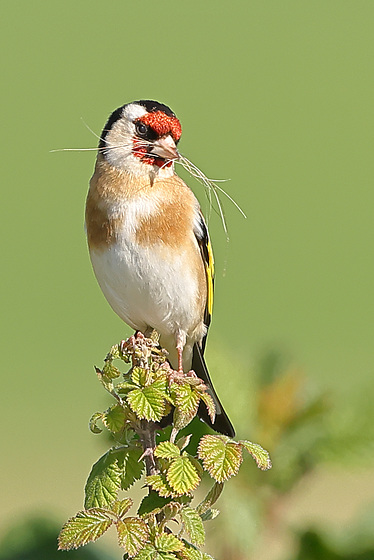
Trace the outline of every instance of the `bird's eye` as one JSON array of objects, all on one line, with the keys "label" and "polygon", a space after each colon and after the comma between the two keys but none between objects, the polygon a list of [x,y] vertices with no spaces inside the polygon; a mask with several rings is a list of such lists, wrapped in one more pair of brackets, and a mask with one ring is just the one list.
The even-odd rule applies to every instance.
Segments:
[{"label": "bird's eye", "polygon": [[135,129],[137,134],[140,136],[144,136],[146,135],[148,131],[148,128],[145,124],[141,122],[137,122],[135,125]]}]

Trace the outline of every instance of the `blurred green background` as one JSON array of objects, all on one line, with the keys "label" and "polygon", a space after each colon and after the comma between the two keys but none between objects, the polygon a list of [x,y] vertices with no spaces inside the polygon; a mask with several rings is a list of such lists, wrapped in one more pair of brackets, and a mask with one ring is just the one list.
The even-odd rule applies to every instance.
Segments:
[{"label": "blurred green background", "polygon": [[[322,537],[306,532],[299,545],[294,532],[322,526],[330,534],[349,523],[374,498],[373,441],[374,354],[373,171],[374,112],[373,41],[374,3],[370,0],[287,0],[129,2],[124,0],[45,2],[3,2],[1,24],[2,192],[1,213],[3,268],[1,339],[3,360],[2,375],[1,536],[29,516],[44,514],[59,523],[82,507],[84,480],[103,448],[86,428],[91,412],[106,407],[91,366],[100,363],[111,345],[131,332],[112,312],[96,284],[88,258],[83,223],[85,197],[95,158],[95,152],[49,153],[56,148],[93,148],[98,141],[84,123],[99,135],[110,112],[123,103],[144,97],[168,104],[182,121],[181,151],[210,177],[231,179],[224,187],[249,216],[245,221],[229,201],[224,201],[230,237],[228,246],[219,219],[213,212],[209,223],[217,264],[215,311],[206,354],[214,380],[240,437],[260,438],[277,454],[267,419],[262,427],[260,400],[255,390],[270,380],[287,378],[291,370],[301,380],[297,400],[301,409],[326,394],[328,408],[308,432],[284,445],[289,450],[314,449],[315,433],[323,434],[323,442],[299,477],[291,466],[289,492],[279,508],[286,527],[272,531],[272,516],[257,550],[266,550],[266,559],[283,559],[306,547],[300,558],[336,558],[316,551]],[[254,506],[250,499],[240,510],[239,521],[252,528],[236,542],[226,513],[219,531],[211,527],[209,537],[219,558],[252,558],[245,536],[254,543],[260,530],[248,513]],[[182,174],[199,198],[204,211],[208,209],[202,185]],[[230,485],[219,503],[229,509]],[[294,402],[285,388],[286,408]]]}]

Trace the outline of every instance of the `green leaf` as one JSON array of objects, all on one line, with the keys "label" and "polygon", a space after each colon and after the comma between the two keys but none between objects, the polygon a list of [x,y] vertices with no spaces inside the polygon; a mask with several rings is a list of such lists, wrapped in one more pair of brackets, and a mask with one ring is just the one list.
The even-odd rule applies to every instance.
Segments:
[{"label": "green leaf", "polygon": [[164,441],[159,444],[155,449],[154,455],[157,457],[168,459],[174,459],[179,457],[180,455],[180,450],[178,446],[173,443],[169,441]]},{"label": "green leaf", "polygon": [[180,438],[176,443],[176,444],[181,451],[186,448],[189,444],[192,436],[192,434],[190,434]]},{"label": "green leaf", "polygon": [[204,470],[202,466],[200,461],[197,458],[186,452],[183,455],[189,456],[188,457],[192,464],[195,468],[200,478],[202,478],[203,474],[204,474]]},{"label": "green leaf", "polygon": [[200,515],[203,522],[215,519],[219,514],[221,512],[217,509],[209,509]]},{"label": "green leaf", "polygon": [[115,450],[109,450],[106,454],[101,457],[93,466],[85,486],[85,508],[100,507],[110,506],[116,500],[121,484],[121,472],[117,463],[117,455]]},{"label": "green leaf", "polygon": [[152,545],[148,544],[147,543],[139,552],[134,558],[133,556],[133,560],[154,560],[154,559],[158,554],[156,550]]},{"label": "green leaf", "polygon": [[129,510],[133,504],[133,503],[132,499],[128,498],[124,498],[126,499],[118,500],[116,501],[112,504],[111,509],[115,515],[119,518],[123,518],[124,516]]},{"label": "green leaf", "polygon": [[118,464],[121,470],[121,490],[128,490],[136,481],[140,479],[143,473],[144,469],[144,463],[140,459],[142,453],[142,449],[138,447],[129,447],[119,456],[118,460]]},{"label": "green leaf", "polygon": [[160,421],[164,415],[166,409],[164,396],[151,385],[140,389],[135,389],[128,393],[127,397],[127,401],[131,409],[135,412],[139,419],[143,419],[156,421]]},{"label": "green leaf", "polygon": [[58,550],[68,550],[75,549],[88,543],[95,541],[110,527],[113,522],[108,516],[107,512],[100,508],[92,508],[80,512],[75,516],[69,519],[64,525],[58,537]]},{"label": "green leaf", "polygon": [[214,558],[206,553],[203,553],[203,560],[214,560]]},{"label": "green leaf", "polygon": [[116,391],[120,394],[124,394],[130,391],[131,390],[138,388],[136,384],[128,382],[121,382],[116,385]]},{"label": "green leaf", "polygon": [[102,373],[107,377],[111,379],[113,379],[117,378],[121,375],[121,371],[112,364],[111,361],[106,361],[103,368]]},{"label": "green leaf", "polygon": [[216,482],[215,483],[202,502],[198,505],[196,509],[200,515],[201,515],[210,508],[217,501],[221,494],[223,490],[224,484]]},{"label": "green leaf", "polygon": [[88,478],[85,489],[85,508],[110,506],[117,497],[119,489],[127,490],[135,481],[141,478],[144,468],[144,464],[139,461],[142,451],[139,447],[129,447],[120,449],[115,448],[110,450],[95,463]]},{"label": "green leaf", "polygon": [[253,443],[247,440],[240,440],[238,443],[248,451],[255,460],[258,467],[262,470],[269,470],[272,466],[271,460],[268,451],[261,447],[259,444]]},{"label": "green leaf", "polygon": [[111,407],[108,410],[103,416],[102,420],[105,426],[112,432],[119,432],[124,428],[126,420],[126,414],[124,408],[120,404],[116,404]]},{"label": "green leaf", "polygon": [[123,520],[119,520],[115,523],[116,525],[119,545],[125,550],[130,557],[137,554],[149,538],[149,533],[148,528],[144,521],[137,517],[128,517]]},{"label": "green leaf", "polygon": [[164,515],[164,519],[168,521],[169,520],[175,519],[176,516],[180,511],[183,505],[177,502],[173,501],[163,507],[162,510]]},{"label": "green leaf", "polygon": [[205,541],[205,533],[202,520],[198,512],[194,509],[190,507],[184,507],[181,511],[181,516],[184,527],[186,531],[189,536],[192,543],[197,546],[202,546]]},{"label": "green leaf", "polygon": [[98,378],[107,392],[112,393],[114,389],[114,387],[113,383],[111,379],[105,376],[101,370],[95,366],[95,370],[98,377]]},{"label": "green leaf", "polygon": [[200,478],[195,468],[187,456],[183,455],[182,456],[173,461],[168,470],[166,476],[170,485],[176,493],[180,495],[188,493],[195,489],[200,484]]},{"label": "green leaf", "polygon": [[110,362],[115,359],[117,359],[121,357],[120,349],[118,344],[114,345],[113,345],[110,350],[105,359],[105,361],[110,361]]},{"label": "green leaf", "polygon": [[203,560],[203,553],[199,550],[186,541],[184,541],[185,547],[185,548],[180,555],[180,557],[184,560]]},{"label": "green leaf", "polygon": [[139,367],[134,367],[131,373],[131,377],[134,383],[139,386],[144,387],[146,383],[148,374],[147,370],[143,368]]},{"label": "green leaf", "polygon": [[156,549],[160,552],[178,552],[184,549],[184,543],[177,538],[172,534],[162,533],[160,535],[156,536],[155,541],[155,545]]},{"label": "green leaf", "polygon": [[175,494],[173,490],[169,485],[164,474],[158,474],[154,475],[146,476],[146,483],[162,497],[174,496]]},{"label": "green leaf", "polygon": [[237,474],[242,460],[242,449],[240,445],[225,436],[205,435],[200,441],[198,448],[198,456],[203,462],[204,469],[218,482],[222,482]]},{"label": "green leaf", "polygon": [[197,414],[198,407],[200,400],[200,394],[194,388],[187,384],[178,385],[172,389],[175,396],[175,405],[180,411],[185,416],[193,418]]},{"label": "green leaf", "polygon": [[212,397],[209,393],[205,392],[201,392],[200,395],[201,399],[205,404],[207,408],[208,414],[212,422],[214,423],[216,413],[216,409],[214,401]]},{"label": "green leaf", "polygon": [[168,383],[166,375],[163,372],[162,374],[158,376],[152,384],[152,387],[158,391],[159,391],[164,394],[165,397],[167,394]]},{"label": "green leaf", "polygon": [[178,432],[188,425],[192,420],[194,416],[184,414],[177,408],[174,409],[173,419],[173,423],[174,429]]},{"label": "green leaf", "polygon": [[139,516],[142,516],[152,512],[158,513],[164,506],[170,502],[171,498],[167,498],[159,496],[159,495],[156,491],[152,490],[149,494],[144,497],[141,503],[137,512]]},{"label": "green leaf", "polygon": [[89,428],[94,434],[98,434],[102,432],[102,429],[97,426],[97,424],[98,420],[102,419],[104,413],[96,412],[91,417],[89,421]]}]

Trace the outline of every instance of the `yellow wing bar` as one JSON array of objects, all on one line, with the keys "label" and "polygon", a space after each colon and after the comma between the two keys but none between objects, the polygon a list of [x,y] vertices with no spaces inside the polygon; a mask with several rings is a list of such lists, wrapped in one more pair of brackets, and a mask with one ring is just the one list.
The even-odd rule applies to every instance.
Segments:
[{"label": "yellow wing bar", "polygon": [[214,285],[214,261],[212,249],[211,244],[208,237],[206,246],[208,255],[208,259],[205,263],[205,265],[207,276],[207,310],[210,317],[212,314],[213,307]]},{"label": "yellow wing bar", "polygon": [[200,217],[199,228],[194,232],[199,245],[206,272],[207,284],[207,297],[204,320],[205,324],[208,328],[211,320],[213,306],[214,278],[214,261],[211,243],[210,242],[208,230],[203,216],[200,211]]}]

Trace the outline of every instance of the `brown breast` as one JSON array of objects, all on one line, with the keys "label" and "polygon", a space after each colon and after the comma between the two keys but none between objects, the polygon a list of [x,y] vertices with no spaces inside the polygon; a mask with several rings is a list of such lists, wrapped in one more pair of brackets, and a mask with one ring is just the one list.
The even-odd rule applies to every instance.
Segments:
[{"label": "brown breast", "polygon": [[86,225],[89,248],[107,247],[117,239],[118,232],[126,216],[112,211],[120,206],[126,209],[126,201],[138,197],[141,205],[141,199],[147,198],[155,203],[155,211],[139,219],[139,223],[136,230],[136,239],[140,245],[150,245],[161,242],[166,245],[181,247],[187,242],[191,242],[191,238],[196,202],[195,198],[192,192],[176,174],[169,178],[160,179],[156,178],[153,182],[147,177],[135,177],[111,166],[100,156],[98,156],[94,174],[91,179],[86,204]]}]

